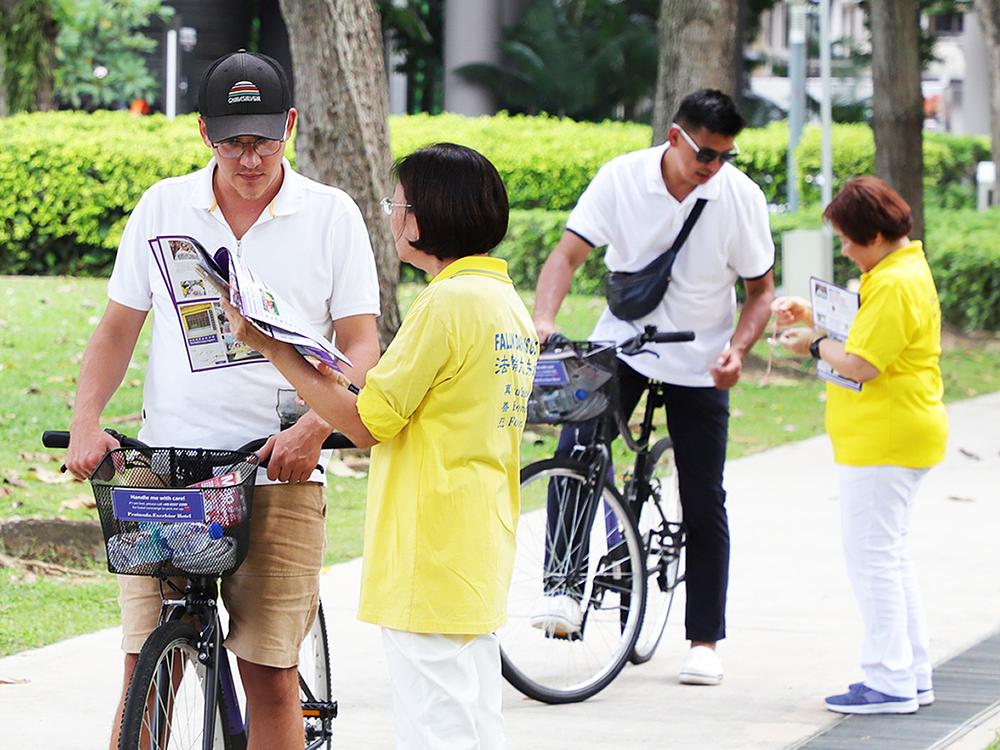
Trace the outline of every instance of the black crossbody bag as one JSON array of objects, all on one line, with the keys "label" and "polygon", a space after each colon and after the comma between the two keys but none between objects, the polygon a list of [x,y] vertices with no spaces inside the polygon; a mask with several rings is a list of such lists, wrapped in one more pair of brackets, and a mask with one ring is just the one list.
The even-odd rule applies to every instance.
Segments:
[{"label": "black crossbody bag", "polygon": [[609,272],[607,278],[606,298],[611,311],[618,319],[630,321],[643,317],[653,311],[663,298],[670,283],[672,268],[677,255],[701,214],[707,199],[698,199],[672,246],[642,269],[635,272]]}]

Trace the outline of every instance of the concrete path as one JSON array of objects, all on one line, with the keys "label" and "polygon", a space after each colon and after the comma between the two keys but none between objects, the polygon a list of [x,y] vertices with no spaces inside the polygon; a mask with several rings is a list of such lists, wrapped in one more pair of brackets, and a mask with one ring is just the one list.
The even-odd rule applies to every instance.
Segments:
[{"label": "concrete path", "polygon": [[[836,485],[829,442],[822,436],[730,463],[726,474],[733,541],[728,637],[721,647],[727,675],[722,686],[712,688],[684,687],[675,681],[685,646],[679,616],[672,621],[657,656],[647,665],[627,668],[607,690],[584,704],[556,707],[536,704],[507,687],[505,709],[509,748],[554,750],[608,747],[740,750],[789,747],[829,725],[837,718],[822,708],[822,698],[859,678],[860,621],[844,572],[840,548]],[[913,544],[930,621],[935,661],[942,661],[994,633],[1000,621],[1000,393],[959,403],[950,408],[952,436],[945,462],[929,474],[920,492]],[[105,743],[118,688],[118,633],[114,628],[0,660],[0,676],[26,679],[24,684],[0,685],[0,749],[94,750]],[[333,567],[323,578],[323,598],[331,624],[335,687],[341,708],[336,745],[342,748],[390,748],[393,742],[391,707],[379,631],[354,619],[360,564],[356,561]],[[988,711],[952,747],[980,750],[994,738],[1000,714]]]}]

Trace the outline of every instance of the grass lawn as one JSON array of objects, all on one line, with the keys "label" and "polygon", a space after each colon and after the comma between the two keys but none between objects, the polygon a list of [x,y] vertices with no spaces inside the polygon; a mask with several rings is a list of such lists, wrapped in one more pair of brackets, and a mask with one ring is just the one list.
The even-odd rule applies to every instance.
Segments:
[{"label": "grass lawn", "polygon": [[[94,519],[94,511],[83,506],[91,496],[88,486],[59,473],[60,451],[49,454],[39,445],[42,430],[67,428],[83,349],[104,308],[106,281],[97,279],[26,277],[0,277],[0,446],[0,519],[43,517]],[[102,572],[95,578],[43,578],[0,567],[0,656],[117,622],[116,587],[108,574]],[[769,386],[761,383],[769,346],[759,341],[740,384],[732,391],[729,457],[734,458],[821,433],[823,387],[798,362],[777,352]],[[1000,340],[954,340],[942,360],[948,402],[1000,389]],[[366,478],[330,475],[326,563],[331,564],[360,555]],[[148,355],[148,324],[123,384],[106,411],[105,424],[131,435],[138,431],[143,376]],[[558,325],[571,338],[586,338],[604,305],[600,298],[570,296],[563,307]],[[557,433],[555,428],[529,426],[524,443],[524,462],[551,455]],[[401,307],[406,310],[420,289],[413,284],[400,288]],[[624,457],[618,440],[618,465]],[[531,294],[524,294],[530,308]]]}]

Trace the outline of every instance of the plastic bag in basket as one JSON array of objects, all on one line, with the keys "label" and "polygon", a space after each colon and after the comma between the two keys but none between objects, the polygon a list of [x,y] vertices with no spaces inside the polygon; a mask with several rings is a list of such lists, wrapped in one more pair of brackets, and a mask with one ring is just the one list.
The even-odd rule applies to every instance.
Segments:
[{"label": "plastic bag in basket", "polygon": [[555,424],[570,422],[580,422],[595,418],[605,413],[611,405],[609,389],[614,373],[613,365],[614,351],[599,350],[600,357],[582,356],[571,348],[541,354],[537,363],[532,392],[528,404],[528,422]]}]

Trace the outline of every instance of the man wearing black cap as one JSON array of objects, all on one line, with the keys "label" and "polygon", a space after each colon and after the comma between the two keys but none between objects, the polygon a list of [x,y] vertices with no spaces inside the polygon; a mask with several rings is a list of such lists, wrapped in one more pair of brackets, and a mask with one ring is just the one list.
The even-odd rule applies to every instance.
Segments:
[{"label": "man wearing black cap", "polygon": [[[240,51],[215,61],[203,77],[199,91],[200,133],[214,155],[206,167],[192,174],[160,181],[143,195],[125,227],[109,286],[109,305],[84,354],[79,381],[66,464],[77,478],[86,478],[116,442],[100,430],[100,415],[123,379],[147,314],[154,310],[149,362],[144,388],[141,440],[149,445],[233,449],[257,437],[273,435],[259,453],[271,459],[266,476],[258,476],[248,557],[236,573],[223,579],[222,595],[231,619],[226,647],[237,655],[253,723],[250,748],[302,748],[303,734],[296,671],[299,647],[315,615],[325,539],[323,472],[314,470],[329,459],[319,449],[330,428],[320,417],[298,405],[295,391],[266,360],[232,339],[217,296],[196,281],[193,239],[212,252],[221,246],[236,254],[316,330],[331,337],[353,363],[344,373],[359,386],[379,355],[375,319],[379,312],[377,276],[369,239],[359,208],[345,192],[309,180],[293,171],[282,153],[296,119],[285,72],[271,57]],[[159,582],[152,577],[120,576],[126,687],[142,645],[157,623],[160,601]],[[111,746],[117,747],[117,719]]]}]

